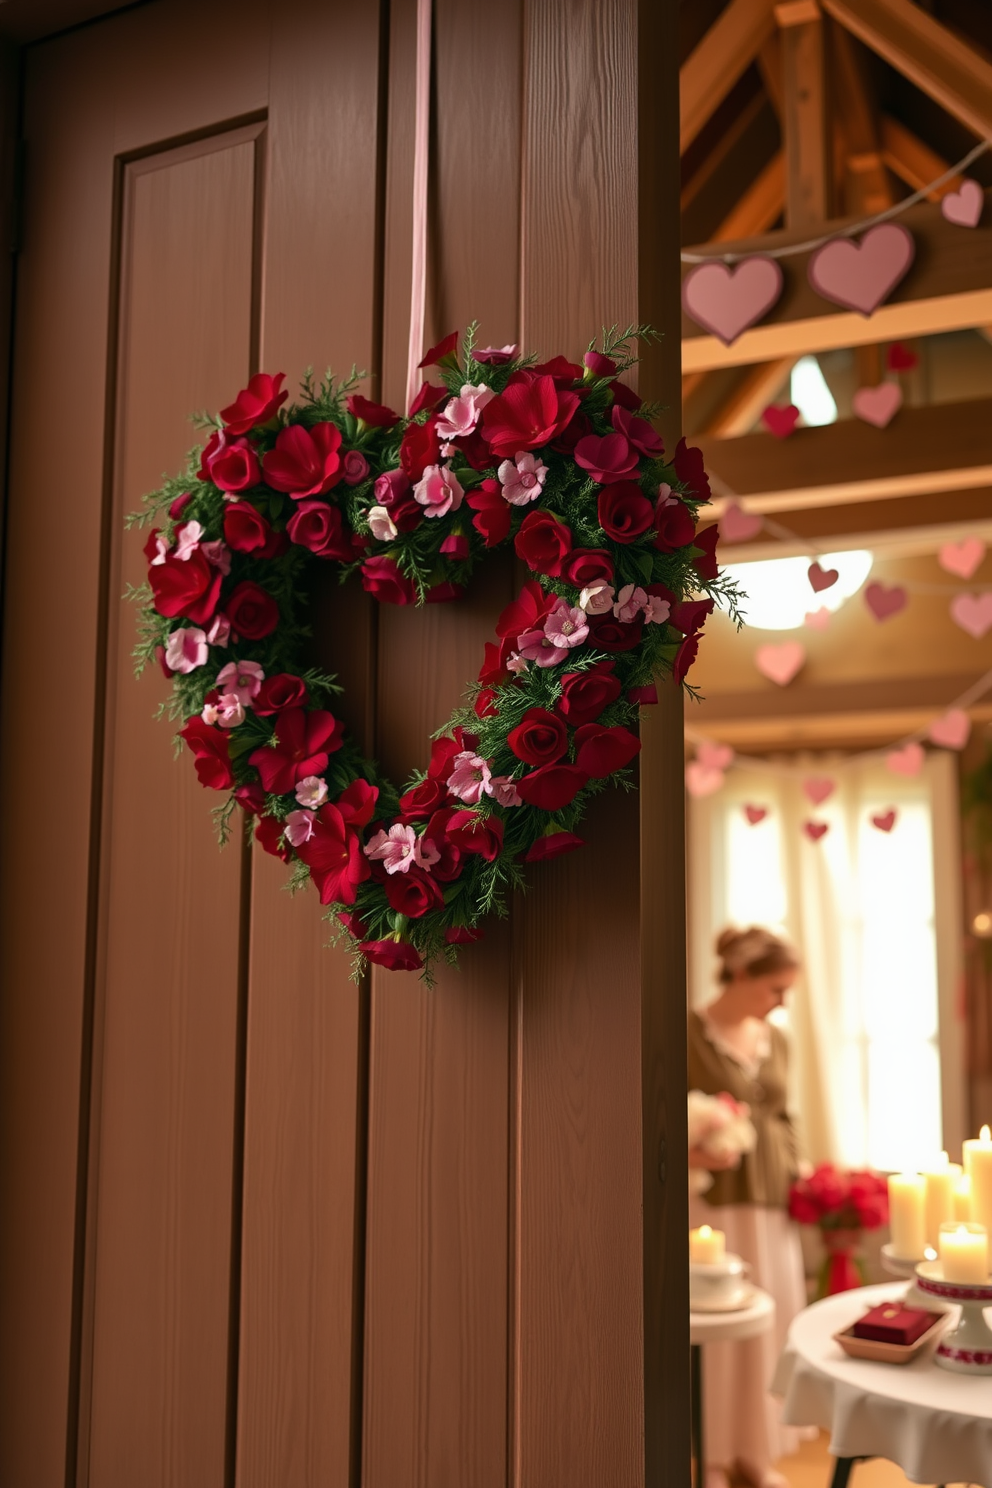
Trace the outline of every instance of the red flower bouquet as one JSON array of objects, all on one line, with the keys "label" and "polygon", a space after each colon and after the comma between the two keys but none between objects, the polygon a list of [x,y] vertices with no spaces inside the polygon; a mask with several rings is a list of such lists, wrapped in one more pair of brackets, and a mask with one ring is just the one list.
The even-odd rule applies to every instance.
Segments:
[{"label": "red flower bouquet", "polygon": [[810,1177],[794,1182],[789,1197],[789,1212],[791,1217],[801,1223],[820,1227],[827,1253],[819,1277],[818,1296],[825,1296],[863,1285],[865,1281],[862,1263],[855,1250],[863,1231],[876,1229],[888,1223],[888,1197],[886,1180],[870,1170],[842,1172],[829,1163],[819,1164]]}]

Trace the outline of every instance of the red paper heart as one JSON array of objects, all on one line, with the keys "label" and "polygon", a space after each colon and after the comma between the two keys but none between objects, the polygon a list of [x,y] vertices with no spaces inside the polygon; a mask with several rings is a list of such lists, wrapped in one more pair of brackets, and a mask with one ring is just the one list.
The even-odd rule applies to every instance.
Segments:
[{"label": "red paper heart", "polygon": [[702,327],[730,346],[747,327],[761,319],[781,296],[784,275],[777,261],[757,254],[732,267],[722,262],[712,262],[700,265],[688,273],[682,284],[682,304],[687,314]]},{"label": "red paper heart", "polygon": [[904,396],[898,383],[886,382],[870,388],[858,388],[852,399],[852,411],[856,417],[878,428],[886,428],[902,405]]},{"label": "red paper heart", "polygon": [[948,543],[942,546],[938,553],[938,562],[944,570],[964,579],[970,579],[980,565],[986,553],[986,544],[979,538],[970,536],[957,543]]},{"label": "red paper heart", "polygon": [[879,830],[885,833],[890,833],[897,819],[897,812],[895,808],[890,808],[883,813],[872,815],[871,820],[872,824]]},{"label": "red paper heart", "polygon": [[892,342],[887,349],[886,362],[888,370],[896,372],[911,371],[919,365],[919,358],[917,353],[900,342]]},{"label": "red paper heart", "polygon": [[928,735],[932,742],[944,747],[956,750],[962,749],[967,742],[970,734],[971,726],[969,715],[963,710],[958,708],[949,710],[929,726]]},{"label": "red paper heart", "polygon": [[818,561],[814,560],[808,570],[808,576],[809,582],[814,591],[818,593],[831,587],[836,583],[839,577],[839,573],[836,569],[824,570]]},{"label": "red paper heart", "polygon": [[800,415],[800,409],[790,404],[783,406],[769,405],[762,411],[761,420],[767,429],[778,439],[784,439],[793,433]]},{"label": "red paper heart", "polygon": [[811,776],[804,779],[802,783],[803,792],[812,803],[816,805],[820,804],[831,796],[836,788],[836,782],[833,778],[825,776]]},{"label": "red paper heart", "polygon": [[889,752],[886,757],[886,765],[890,772],[907,777],[914,777],[920,773],[925,760],[925,752],[920,744],[915,741],[911,741],[900,748]]},{"label": "red paper heart", "polygon": [[867,316],[871,315],[906,274],[913,261],[916,246],[910,232],[901,224],[889,222],[870,228],[859,243],[847,238],[833,239],[810,257],[808,268],[809,282],[815,291],[826,299]]},{"label": "red paper heart", "polygon": [[905,608],[908,598],[906,591],[902,586],[896,585],[889,587],[877,580],[867,586],[865,593],[866,602],[877,620],[883,621],[893,616]]},{"label": "red paper heart", "polygon": [[981,217],[984,205],[984,193],[978,182],[967,178],[957,192],[949,192],[941,199],[941,212],[945,219],[953,224],[971,228],[976,227]]},{"label": "red paper heart", "polygon": [[710,769],[724,771],[732,764],[734,757],[734,750],[728,745],[722,744],[712,740],[702,740],[696,747],[696,757],[700,763]]},{"label": "red paper heart", "polygon": [[730,543],[748,541],[760,532],[765,522],[761,515],[744,511],[737,503],[730,503],[724,511],[719,521],[720,534],[721,540]]},{"label": "red paper heart", "polygon": [[748,804],[744,805],[744,813],[747,820],[752,826],[757,824],[764,820],[768,814],[767,808]]},{"label": "red paper heart", "polygon": [[809,820],[803,823],[803,830],[806,836],[812,841],[817,842],[826,834],[829,829],[828,823]]}]

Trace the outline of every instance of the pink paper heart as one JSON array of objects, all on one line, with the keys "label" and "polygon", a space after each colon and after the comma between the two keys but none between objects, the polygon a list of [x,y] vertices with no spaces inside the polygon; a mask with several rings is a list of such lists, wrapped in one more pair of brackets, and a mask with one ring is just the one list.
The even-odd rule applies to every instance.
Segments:
[{"label": "pink paper heart", "polygon": [[760,673],[783,688],[793,679],[805,663],[806,657],[805,647],[795,640],[776,644],[766,644],[758,648],[755,657],[755,664]]},{"label": "pink paper heart", "polygon": [[819,840],[826,834],[829,829],[829,824],[824,822],[818,822],[810,820],[804,822],[802,830],[809,839],[815,842]]},{"label": "pink paper heart", "polygon": [[886,765],[890,772],[907,777],[915,777],[921,772],[925,759],[925,752],[919,742],[911,741],[905,745],[888,753],[886,757]]},{"label": "pink paper heart", "polygon": [[692,761],[687,765],[685,773],[686,786],[689,794],[695,798],[701,798],[712,794],[722,786],[724,779],[723,772],[706,766],[699,761]]},{"label": "pink paper heart", "polygon": [[761,420],[767,429],[778,439],[784,439],[793,433],[800,415],[799,409],[790,404],[785,406],[768,405],[762,412]]},{"label": "pink paper heart", "polygon": [[984,204],[984,192],[978,182],[972,179],[966,179],[958,191],[946,194],[941,201],[941,211],[944,218],[953,224],[971,228],[976,227],[981,217]]},{"label": "pink paper heart", "polygon": [[744,813],[747,820],[752,826],[760,823],[768,815],[767,808],[746,804],[744,807]]},{"label": "pink paper heart", "polygon": [[889,833],[895,824],[897,817],[897,812],[895,808],[890,808],[886,811],[872,816],[871,819],[872,824],[879,830],[885,833]]},{"label": "pink paper heart", "polygon": [[931,724],[927,734],[932,742],[944,747],[956,750],[962,749],[968,740],[971,728],[971,722],[968,714],[963,709],[951,709]]},{"label": "pink paper heart", "polygon": [[822,606],[815,611],[805,613],[804,622],[807,627],[819,631],[825,631],[829,626],[832,617],[830,611]]},{"label": "pink paper heart", "polygon": [[723,541],[731,543],[748,541],[760,532],[764,524],[762,515],[745,512],[737,503],[730,503],[719,520],[720,536]]},{"label": "pink paper heart", "polygon": [[732,764],[734,757],[734,751],[730,746],[710,740],[703,740],[696,746],[696,758],[701,764],[710,769],[724,771]]},{"label": "pink paper heart", "polygon": [[859,388],[852,397],[852,410],[856,417],[878,428],[885,428],[891,421],[903,403],[903,393],[898,383],[886,382],[870,388]]},{"label": "pink paper heart", "polygon": [[825,570],[815,559],[808,569],[808,576],[809,582],[814,591],[818,593],[831,587],[836,583],[839,577],[839,572],[835,569]]},{"label": "pink paper heart", "polygon": [[943,569],[964,579],[970,579],[980,565],[986,553],[986,544],[979,538],[971,536],[958,543],[948,543],[941,547],[938,554],[938,561]]},{"label": "pink paper heart", "polygon": [[983,637],[992,626],[992,591],[976,595],[965,593],[956,595],[951,602],[950,613],[955,623],[976,639]]},{"label": "pink paper heart", "polygon": [[878,621],[884,621],[904,609],[908,601],[906,590],[898,585],[888,587],[877,580],[867,586],[865,593],[866,602]]},{"label": "pink paper heart", "polygon": [[743,260],[735,266],[716,261],[700,265],[688,273],[682,284],[682,304],[687,314],[702,327],[730,346],[747,327],[761,319],[780,297],[783,284],[782,270],[776,260],[758,255]]},{"label": "pink paper heart", "polygon": [[815,805],[821,804],[833,794],[836,788],[836,780],[826,776],[811,776],[805,778],[802,783],[802,789],[807,798]]},{"label": "pink paper heart", "polygon": [[900,342],[895,342],[890,344],[887,350],[886,363],[888,370],[896,372],[910,371],[916,368],[919,363],[919,358],[917,353]]},{"label": "pink paper heart", "polygon": [[914,258],[915,244],[911,233],[899,223],[888,222],[871,228],[859,242],[846,238],[833,239],[810,257],[807,276],[814,290],[828,300],[868,316],[879,306],[907,272]]}]

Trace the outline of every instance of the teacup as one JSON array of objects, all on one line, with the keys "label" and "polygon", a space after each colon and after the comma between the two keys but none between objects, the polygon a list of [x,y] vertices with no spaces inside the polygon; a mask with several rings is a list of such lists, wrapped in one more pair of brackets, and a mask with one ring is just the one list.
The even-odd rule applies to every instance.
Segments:
[{"label": "teacup", "polygon": [[720,1262],[710,1264],[690,1263],[690,1307],[708,1310],[730,1309],[739,1305],[744,1298],[750,1266],[739,1256],[728,1252]]}]

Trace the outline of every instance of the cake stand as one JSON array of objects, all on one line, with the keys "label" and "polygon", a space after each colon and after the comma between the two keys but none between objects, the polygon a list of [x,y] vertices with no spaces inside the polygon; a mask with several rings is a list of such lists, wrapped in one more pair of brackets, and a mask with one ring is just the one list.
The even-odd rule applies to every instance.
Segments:
[{"label": "cake stand", "polygon": [[992,1375],[992,1334],[985,1321],[983,1310],[992,1306],[992,1276],[981,1282],[951,1282],[944,1279],[942,1262],[926,1261],[916,1267],[917,1285],[921,1292],[946,1304],[957,1304],[962,1309],[958,1325],[944,1333],[938,1345],[935,1357],[936,1363],[943,1368],[965,1374]]},{"label": "cake stand", "polygon": [[[882,1268],[891,1275],[907,1278],[911,1283],[905,1295],[904,1304],[909,1307],[947,1311],[947,1307],[935,1306],[935,1299],[921,1290],[917,1278],[917,1266],[922,1263],[917,1259],[907,1259],[897,1255],[891,1243],[881,1246],[880,1257]],[[936,1252],[930,1251],[925,1259],[936,1259]]]}]

